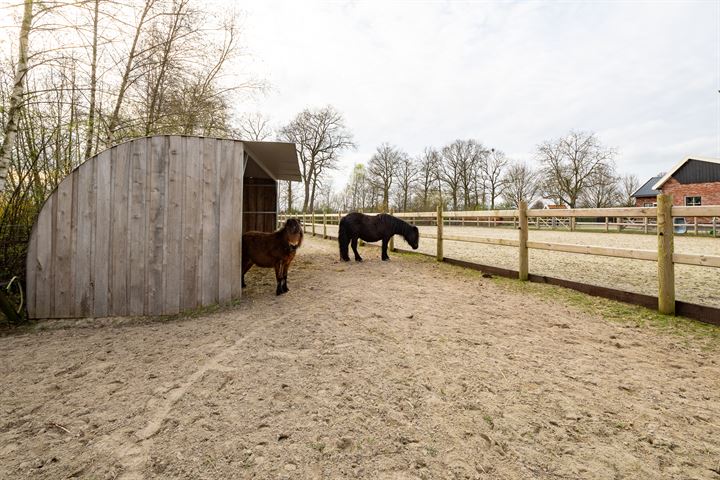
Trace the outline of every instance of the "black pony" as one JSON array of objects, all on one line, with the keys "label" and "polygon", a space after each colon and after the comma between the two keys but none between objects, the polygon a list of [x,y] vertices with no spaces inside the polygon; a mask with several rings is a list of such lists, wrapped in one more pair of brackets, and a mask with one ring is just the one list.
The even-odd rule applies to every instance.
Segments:
[{"label": "black pony", "polygon": [[400,219],[387,214],[381,214],[370,216],[353,211],[341,219],[339,226],[339,233],[338,237],[341,261],[349,261],[348,246],[351,242],[356,261],[362,261],[357,249],[358,238],[368,242],[382,241],[382,261],[390,260],[387,252],[389,239],[396,234],[402,235],[408,244],[414,249],[418,249],[419,235],[418,228],[407,223]]}]

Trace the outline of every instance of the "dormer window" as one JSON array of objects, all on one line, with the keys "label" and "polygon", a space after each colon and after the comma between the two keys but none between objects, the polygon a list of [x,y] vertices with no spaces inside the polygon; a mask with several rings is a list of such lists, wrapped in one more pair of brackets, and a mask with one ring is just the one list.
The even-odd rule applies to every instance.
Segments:
[{"label": "dormer window", "polygon": [[701,196],[686,196],[685,199],[685,206],[701,206]]}]

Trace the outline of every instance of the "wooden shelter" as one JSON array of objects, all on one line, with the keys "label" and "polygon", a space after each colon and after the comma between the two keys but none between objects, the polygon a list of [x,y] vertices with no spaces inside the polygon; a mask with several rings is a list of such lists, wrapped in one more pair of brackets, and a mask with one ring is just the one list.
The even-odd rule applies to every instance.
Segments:
[{"label": "wooden shelter", "polygon": [[254,142],[187,136],[155,136],[136,139],[114,146],[87,160],[64,179],[46,201],[33,228],[27,256],[27,307],[30,318],[67,318],[133,315],[164,315],[211,304],[228,302],[241,296],[241,236],[245,230],[274,230],[277,217],[277,180],[301,180],[294,143]]}]

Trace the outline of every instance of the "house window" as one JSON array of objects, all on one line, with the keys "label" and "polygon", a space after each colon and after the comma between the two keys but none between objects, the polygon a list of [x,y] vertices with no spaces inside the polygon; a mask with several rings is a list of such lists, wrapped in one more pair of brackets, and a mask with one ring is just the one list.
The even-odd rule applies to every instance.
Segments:
[{"label": "house window", "polygon": [[688,206],[701,206],[701,197],[699,196],[686,196],[685,199],[685,205]]},{"label": "house window", "polygon": [[646,207],[656,207],[656,203],[653,203],[645,202],[643,206]]}]

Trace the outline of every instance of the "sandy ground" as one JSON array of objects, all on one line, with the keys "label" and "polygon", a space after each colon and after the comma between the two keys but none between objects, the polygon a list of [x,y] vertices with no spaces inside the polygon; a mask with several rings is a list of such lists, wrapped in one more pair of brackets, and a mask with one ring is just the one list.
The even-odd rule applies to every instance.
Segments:
[{"label": "sandy ground", "polygon": [[[657,296],[657,263],[648,261],[535,250],[529,250],[529,268],[531,273],[650,295]],[[529,240],[559,243],[653,250],[657,251],[657,236],[620,233],[577,232],[530,229]],[[685,265],[676,265],[676,296],[678,300],[705,305],[720,307],[720,269],[716,268]],[[447,257],[515,270],[519,269],[517,247],[510,247],[454,241],[444,241],[444,253]],[[720,238],[704,237],[676,236],[675,241],[675,251],[679,253],[690,253],[710,255],[720,255]],[[447,227],[443,228],[446,234],[467,235],[482,237],[517,239],[518,235],[516,230],[505,228]],[[436,227],[420,227],[421,239],[419,251],[434,255],[436,251],[436,239],[422,239],[422,233],[436,233]],[[409,248],[404,242],[395,238],[399,248]],[[328,234],[336,235],[337,228],[329,225]],[[321,226],[317,231],[321,233]]]},{"label": "sandy ground", "polygon": [[237,478],[248,479],[359,478],[382,479],[578,479],[720,479],[720,355],[704,336],[693,340],[650,327],[610,322],[540,296],[520,294],[499,282],[418,256],[394,255],[390,262],[380,262],[378,248],[364,247],[365,263],[338,263],[336,244],[308,238],[289,273],[290,294],[277,298],[270,270],[253,270],[248,276],[249,287],[239,304],[214,313],[168,319],[116,319],[45,323],[42,330],[0,338],[1,391],[0,399],[0,478]]}]

